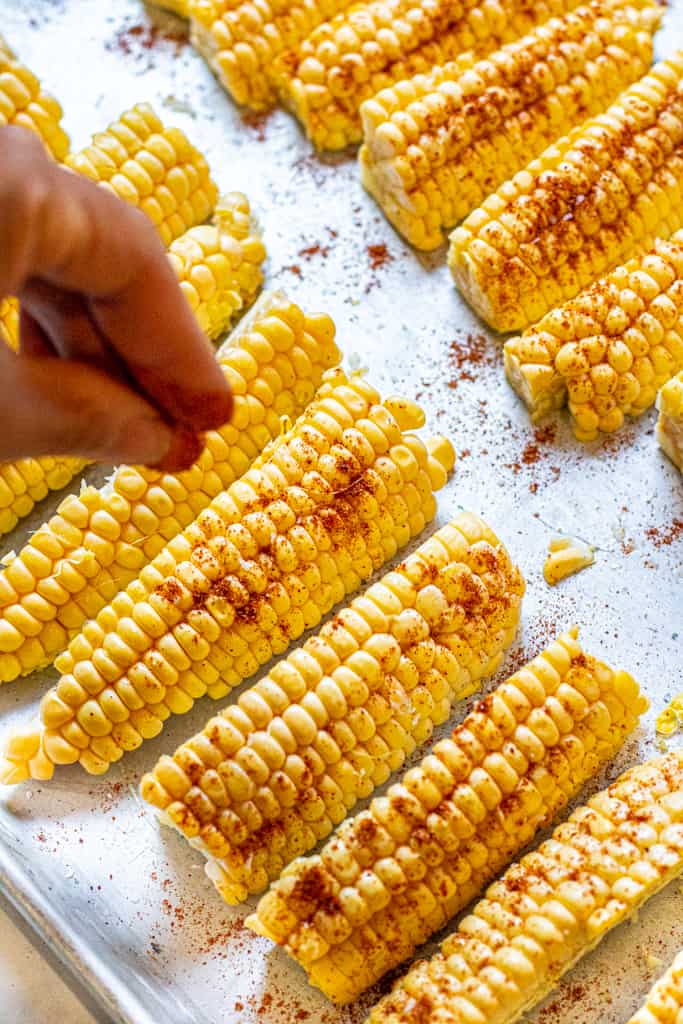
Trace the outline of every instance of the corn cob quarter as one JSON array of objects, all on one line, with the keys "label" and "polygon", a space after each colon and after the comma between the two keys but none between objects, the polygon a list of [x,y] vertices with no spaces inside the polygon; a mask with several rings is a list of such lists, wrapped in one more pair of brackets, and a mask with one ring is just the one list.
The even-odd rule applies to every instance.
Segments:
[{"label": "corn cob quarter", "polygon": [[189,0],[191,39],[194,45],[205,58],[221,83],[237,103],[255,110],[263,110],[273,106],[276,100],[274,84],[274,61],[284,51],[296,48],[315,27],[347,6],[351,0],[262,0],[257,4],[244,0]]},{"label": "corn cob quarter", "polygon": [[[207,435],[205,450],[191,469],[173,476],[142,467],[119,467],[104,488],[87,487],[64,500],[54,517],[36,531],[11,564],[0,573],[0,682],[7,682],[51,662],[88,619],[93,617],[137,576],[139,572],[219,494],[247,470],[269,441],[281,432],[282,417],[296,418],[313,398],[326,370],[339,362],[332,321],[324,315],[307,316],[281,293],[264,298],[219,351],[217,357],[233,389],[235,407],[231,423]],[[0,504],[4,492],[0,482]]]},{"label": "corn cob quarter", "polygon": [[658,389],[683,368],[683,232],[676,233],[670,241],[656,240],[652,249],[644,255],[636,257],[545,316],[540,322],[505,344],[505,366],[508,379],[536,420],[568,403],[575,435],[582,441],[594,440],[601,432],[611,432],[622,426],[625,416],[638,416],[654,404]]},{"label": "corn cob quarter", "polygon": [[39,135],[51,155],[57,160],[63,160],[69,151],[69,139],[61,125],[62,109],[57,100],[44,91],[35,75],[18,61],[4,41],[0,45],[0,126],[8,124],[27,128]]},{"label": "corn cob quarter", "polygon": [[573,814],[555,830],[552,838],[507,871],[445,942],[436,956],[416,964],[369,1016],[369,1024],[402,1024],[419,1019],[420,1024],[512,1024],[548,993],[567,970],[600,942],[607,932],[635,914],[641,905],[683,869],[683,751],[677,751],[636,767]]},{"label": "corn cob quarter", "polygon": [[569,133],[492,194],[451,235],[449,262],[455,281],[470,304],[488,324],[501,331],[522,329],[637,252],[651,247],[657,236],[668,237],[683,225],[683,141],[683,51],[679,52],[623,93],[607,111]]},{"label": "corn cob quarter", "polygon": [[252,304],[263,282],[262,265],[266,257],[266,251],[252,218],[247,198],[239,192],[220,198],[213,217],[213,223],[191,228],[169,246],[169,257],[179,280],[181,288],[201,327],[210,339],[216,339],[222,335],[242,310]]},{"label": "corn cob quarter", "polygon": [[445,482],[455,456],[445,438],[433,438],[426,444],[403,429],[422,425],[424,417],[415,403],[401,399],[382,399],[360,376],[349,379],[339,370],[324,383],[318,397],[289,432],[273,442],[253,467],[221,494],[141,572],[139,576],[88,624],[56,663],[63,677],[42,701],[40,722],[19,737],[10,737],[0,771],[4,781],[20,781],[28,775],[51,777],[54,765],[78,762],[90,773],[102,773],[127,750],[158,734],[169,715],[185,713],[199,696],[222,697],[276,654],[280,653],[422,530],[437,510],[434,494]]},{"label": "corn cob quarter", "polygon": [[683,1020],[683,953],[679,953],[671,966],[652,988],[642,1008],[629,1020],[627,1024],[680,1024]]},{"label": "corn cob quarter", "polygon": [[179,129],[165,127],[148,104],[138,104],[102,133],[95,134],[90,145],[78,153],[71,154],[64,160],[68,167],[101,184],[148,215],[158,229],[165,246],[190,228],[207,220],[216,205],[217,191],[204,158]]},{"label": "corn cob quarter", "polygon": [[660,446],[678,468],[683,473],[683,371],[671,380],[661,389],[657,401],[659,412],[657,427],[657,436]]},{"label": "corn cob quarter", "polygon": [[365,811],[343,824],[319,855],[295,861],[260,903],[248,925],[283,945],[304,966],[311,982],[335,1002],[349,1002],[391,968],[395,967],[469,902],[555,815],[622,743],[647,705],[632,677],[615,671],[582,652],[574,631],[563,635],[476,707],[457,729]]},{"label": "corn cob quarter", "polygon": [[[66,456],[42,456],[34,458],[28,458],[0,464],[0,536],[12,531],[19,521],[29,515],[35,504],[45,498],[48,492],[64,488],[88,464],[87,460]],[[0,652],[0,663],[3,656]]]},{"label": "corn cob quarter", "polygon": [[555,140],[588,117],[600,113],[649,68],[652,58],[652,33],[661,19],[661,8],[650,0],[633,7],[600,0],[540,25],[529,34],[473,65],[471,60],[456,61],[379,92],[360,107],[365,142],[359,157],[364,184],[402,235],[419,249],[434,249],[443,242],[443,229],[454,225]]},{"label": "corn cob quarter", "polygon": [[237,903],[268,885],[292,858],[310,849],[339,823],[355,803],[385,781],[449,714],[455,702],[473,692],[483,676],[495,671],[515,634],[524,586],[522,577],[498,539],[480,518],[464,512],[323,628],[320,633],[275,668],[170,757],[163,757],[142,782],[142,796],[163,811],[163,820],[179,828],[209,859],[207,871],[228,903]]}]

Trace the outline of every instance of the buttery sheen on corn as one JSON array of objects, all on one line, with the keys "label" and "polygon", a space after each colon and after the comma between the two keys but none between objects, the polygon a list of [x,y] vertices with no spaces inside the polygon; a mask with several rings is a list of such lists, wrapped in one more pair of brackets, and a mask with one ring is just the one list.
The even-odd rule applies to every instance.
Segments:
[{"label": "buttery sheen on corn", "polygon": [[683,50],[655,66],[649,74],[625,91],[605,113],[591,119],[562,138],[485,200],[451,236],[449,263],[455,280],[465,298],[486,322],[499,331],[521,330],[641,249],[650,248],[657,236],[668,237],[683,225]]},{"label": "buttery sheen on corn", "polygon": [[568,404],[576,437],[583,441],[594,440],[600,433],[619,430],[626,416],[640,415],[654,404],[658,389],[683,367],[683,232],[677,232],[668,242],[658,238],[649,252],[626,263],[553,311],[528,330],[504,344],[506,377],[536,420]]},{"label": "buttery sheen on corn", "polygon": [[[382,90],[389,90],[401,105],[403,97],[411,92],[411,79],[468,53],[464,66],[472,63],[472,54],[484,55],[530,31],[535,25],[577,6],[575,0],[549,0],[528,7],[511,0],[486,0],[483,4],[464,0],[373,0],[353,6],[317,28],[295,52],[286,53],[278,64],[278,86],[282,98],[302,122],[309,137],[319,149],[338,149],[362,139],[360,105]],[[430,154],[437,144],[425,137],[425,146]],[[438,101],[433,104],[435,119],[441,114]],[[419,129],[412,140],[420,146]]]},{"label": "buttery sheen on corn", "polygon": [[183,714],[204,693],[219,699],[310,628],[422,530],[436,512],[435,490],[443,486],[455,459],[452,447],[445,438],[431,438],[426,444],[407,431],[425,422],[419,406],[405,399],[385,399],[361,377],[346,377],[340,370],[329,374],[317,397],[288,433],[272,442],[252,468],[219,495],[90,623],[56,662],[62,677],[42,700],[40,722],[8,740],[0,766],[0,779],[9,782],[51,777],[55,765],[79,762],[89,773],[102,773],[127,750],[158,734],[170,714]]},{"label": "buttery sheen on corn", "polygon": [[662,449],[669,457],[677,468],[683,472],[683,370],[662,387],[657,399],[659,414],[657,426],[657,439]]},{"label": "buttery sheen on corn", "polygon": [[54,159],[60,161],[66,157],[70,144],[69,139],[61,125],[62,109],[57,100],[44,91],[37,77],[17,60],[6,42],[0,36],[0,125],[13,125],[27,128],[39,136]]},{"label": "buttery sheen on corn", "polygon": [[[283,417],[296,418],[312,400],[325,372],[339,361],[333,322],[325,315],[307,316],[281,293],[264,298],[218,352],[218,359],[234,394],[234,411],[230,424],[207,434],[205,451],[191,469],[175,475],[141,467],[120,466],[104,488],[87,487],[63,500],[55,515],[32,535],[15,559],[0,572],[0,682],[7,682],[50,663],[89,618],[93,618],[217,496],[248,470],[268,442],[281,433]],[[5,492],[0,468],[0,532],[5,508],[11,508],[9,490]],[[13,493],[17,490],[16,471],[12,476]]]},{"label": "buttery sheen on corn", "polygon": [[222,336],[240,312],[252,304],[263,282],[262,265],[266,257],[266,251],[255,224],[247,197],[240,193],[231,193],[219,199],[213,214],[212,223],[195,226],[173,241],[169,248],[169,258],[180,283],[181,289],[204,333],[212,340]]},{"label": "buttery sheen on corn", "polygon": [[207,61],[221,83],[237,103],[255,110],[263,110],[273,106],[276,100],[275,82],[275,59],[286,50],[295,49],[314,28],[346,7],[351,0],[256,0],[188,0],[192,43]]},{"label": "buttery sheen on corn", "polygon": [[104,132],[95,134],[90,145],[78,153],[68,155],[65,165],[98,183],[141,210],[154,222],[166,246],[188,229],[207,220],[216,205],[217,192],[204,157],[178,128],[165,127],[149,104],[138,104],[124,114]]},{"label": "buttery sheen on corn", "polygon": [[170,756],[163,757],[141,783],[142,796],[163,811],[163,820],[181,830],[208,858],[207,872],[227,902],[236,903],[265,888],[293,858],[311,849],[343,819],[355,803],[383,783],[450,713],[455,702],[475,691],[482,677],[495,672],[515,634],[525,583],[501,543],[484,522],[470,513],[462,513],[321,629],[317,635],[283,661]]},{"label": "buttery sheen on corn", "polygon": [[370,1014],[367,1024],[413,1024],[418,1006],[421,1024],[513,1024],[554,988],[558,979],[613,928],[633,916],[646,901],[683,870],[683,750],[654,759],[627,772],[609,788],[595,796],[554,831],[552,838],[507,871],[431,959],[417,963]]},{"label": "buttery sheen on corn", "polygon": [[646,72],[652,61],[652,34],[661,20],[661,8],[651,0],[632,6],[606,1],[587,4],[537,26],[527,35],[474,64],[471,54],[380,91],[361,106],[364,143],[360,155],[362,181],[400,233],[419,249],[434,249],[443,242],[443,229],[450,228],[560,136],[613,103],[620,92]]},{"label": "buttery sheen on corn", "polygon": [[670,967],[655,984],[648,995],[643,1006],[634,1016],[630,1018],[627,1024],[680,1024],[683,1019],[683,953],[679,953]]},{"label": "buttery sheen on corn", "polygon": [[[310,981],[335,1002],[348,1002],[409,955],[460,910],[561,810],[598,768],[615,754],[647,705],[634,680],[627,673],[613,670],[582,651],[574,630],[559,637],[546,650],[482,701],[454,732],[365,811],[343,824],[319,855],[295,861],[261,901],[248,926],[280,943],[306,969]],[[453,1021],[481,1020],[458,1015]]]}]

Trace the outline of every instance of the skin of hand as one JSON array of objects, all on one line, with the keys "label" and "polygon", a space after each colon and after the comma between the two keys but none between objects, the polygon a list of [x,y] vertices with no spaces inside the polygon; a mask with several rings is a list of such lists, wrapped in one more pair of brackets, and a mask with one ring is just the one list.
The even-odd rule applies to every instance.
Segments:
[{"label": "skin of hand", "polygon": [[58,166],[48,158],[39,139],[23,128],[1,127],[0,132],[0,298],[14,294],[20,301],[20,342],[17,354],[0,341],[0,462],[44,454],[73,454],[109,463],[147,464],[171,472],[189,467],[202,452],[204,431],[222,426],[232,415],[232,394],[212,350],[183,297],[161,241],[148,217],[96,184]]}]

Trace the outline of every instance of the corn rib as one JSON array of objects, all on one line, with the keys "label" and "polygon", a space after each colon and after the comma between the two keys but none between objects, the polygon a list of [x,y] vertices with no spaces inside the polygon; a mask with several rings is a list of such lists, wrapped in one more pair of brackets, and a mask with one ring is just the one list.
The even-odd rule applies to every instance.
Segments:
[{"label": "corn rib", "polygon": [[70,154],[65,161],[66,166],[92,180],[143,211],[153,222],[166,246],[190,228],[207,220],[216,205],[217,191],[205,159],[178,128],[165,127],[148,104],[139,104],[124,114],[104,132],[95,134],[90,145],[78,153]]},{"label": "corn rib", "polygon": [[415,1007],[420,1007],[420,1024],[512,1024],[553,989],[559,978],[603,939],[607,932],[635,914],[641,905],[683,870],[683,751],[676,751],[630,770],[608,789],[595,796],[554,831],[552,838],[508,870],[446,941],[437,955],[414,966],[370,1015],[368,1024],[403,1024],[415,1020]]},{"label": "corn rib", "polygon": [[680,1024],[683,1019],[683,953],[679,953],[670,967],[656,983],[648,995],[643,1006],[626,1024]]},{"label": "corn rib", "polygon": [[423,529],[436,512],[434,491],[444,486],[455,452],[445,438],[433,438],[426,444],[405,430],[423,425],[424,417],[416,403],[401,399],[385,400],[364,380],[331,370],[316,399],[287,434],[273,441],[248,472],[219,495],[72,642],[56,663],[62,679],[42,700],[40,723],[8,741],[0,771],[3,781],[51,777],[55,765],[78,762],[92,774],[106,772],[111,762],[160,732],[168,715],[186,712],[205,693],[219,699],[312,626]]},{"label": "corn rib", "polygon": [[365,811],[343,824],[319,855],[295,861],[261,901],[248,926],[280,943],[305,967],[310,981],[335,1002],[348,1002],[406,957],[457,913],[556,815],[598,768],[615,754],[647,705],[633,679],[584,654],[574,631],[559,636],[545,651],[483,700],[454,732]]},{"label": "corn rib", "polygon": [[[283,417],[296,418],[312,400],[325,372],[337,364],[339,357],[332,320],[324,316],[307,316],[280,292],[263,299],[218,352],[219,362],[233,390],[235,407],[231,423],[207,434],[205,450],[191,469],[175,475],[140,467],[119,467],[105,488],[88,487],[64,500],[51,520],[38,529],[13,561],[0,574],[0,682],[7,682],[50,663],[89,618],[93,618],[223,490],[246,472],[268,442],[279,435]],[[4,492],[0,481],[0,504]]]},{"label": "corn rib", "polygon": [[658,389],[683,368],[683,232],[677,232],[668,242],[658,238],[650,251],[629,261],[552,312],[522,334],[507,341],[504,348],[506,377],[536,420],[568,404],[576,437],[583,441],[593,440],[601,433],[619,430],[626,416],[638,416],[654,404]]},{"label": "corn rib", "polygon": [[501,48],[483,60],[461,59],[379,92],[361,106],[364,142],[360,155],[362,181],[400,233],[419,249],[434,249],[443,242],[443,229],[452,227],[496,189],[570,129],[606,109],[624,89],[646,72],[652,61],[652,34],[661,19],[661,8],[650,0],[631,7],[599,0],[539,25],[524,37]]},{"label": "corn rib", "polygon": [[464,512],[320,630],[319,634],[284,661],[175,752],[174,757],[163,757],[142,782],[141,795],[163,812],[163,821],[175,826],[208,857],[207,872],[227,902],[236,903],[265,888],[292,858],[306,851],[331,832],[352,806],[388,778],[449,714],[455,702],[474,692],[482,678],[496,670],[517,629],[524,581],[498,539],[480,518]]},{"label": "corn rib", "polygon": [[60,161],[66,157],[70,145],[69,138],[61,126],[62,108],[56,99],[44,91],[39,81],[33,73],[19,62],[4,40],[0,40],[0,126],[11,125],[27,128],[38,135],[53,158]]},{"label": "corn rib", "polygon": [[658,236],[667,238],[683,225],[683,50],[655,66],[650,73],[623,93],[607,111],[570,132],[491,195],[452,233],[448,264],[463,295],[481,317],[498,331],[521,330],[639,251],[651,247]]},{"label": "corn rib", "polygon": [[659,415],[657,426],[657,439],[662,449],[669,457],[677,468],[683,472],[683,370],[662,387],[657,400]]},{"label": "corn rib", "polygon": [[294,49],[317,26],[349,5],[350,0],[262,0],[257,4],[244,0],[189,0],[191,42],[207,61],[220,82],[238,104],[257,110],[265,110],[273,106],[276,100],[275,81],[275,61],[284,51]]}]

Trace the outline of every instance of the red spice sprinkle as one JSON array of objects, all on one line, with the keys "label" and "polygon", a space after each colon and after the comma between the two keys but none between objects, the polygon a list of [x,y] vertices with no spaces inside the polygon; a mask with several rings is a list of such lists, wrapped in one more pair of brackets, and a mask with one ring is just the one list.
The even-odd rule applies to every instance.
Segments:
[{"label": "red spice sprinkle", "polygon": [[150,51],[168,43],[174,44],[177,54],[188,42],[187,34],[175,29],[152,24],[137,23],[118,30],[113,40],[104,44],[108,50],[115,50],[124,55],[130,55],[137,51]]},{"label": "red spice sprinkle", "polygon": [[299,256],[307,260],[311,260],[314,256],[319,255],[323,258],[327,257],[330,250],[330,246],[323,246],[317,243],[299,250]]},{"label": "red spice sprinkle", "polygon": [[372,244],[367,246],[367,251],[370,262],[371,269],[374,270],[378,269],[393,261],[393,257],[389,252],[386,244],[383,243],[379,244]]},{"label": "red spice sprinkle", "polygon": [[286,266],[283,269],[291,273],[300,278],[302,278],[302,273],[301,268],[297,263],[292,265]]},{"label": "red spice sprinkle", "polygon": [[257,141],[262,142],[266,140],[267,129],[270,113],[259,113],[246,111],[241,114],[241,123],[254,134]]},{"label": "red spice sprinkle", "polygon": [[646,529],[645,534],[652,542],[657,549],[665,546],[669,546],[683,536],[683,518],[675,517],[667,527],[653,527]]}]

